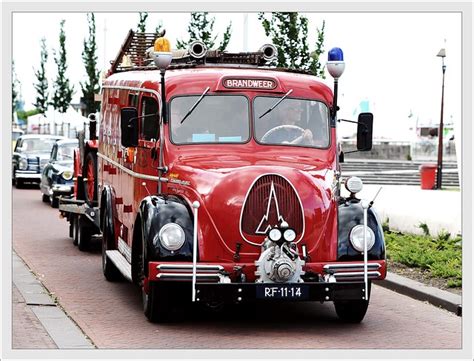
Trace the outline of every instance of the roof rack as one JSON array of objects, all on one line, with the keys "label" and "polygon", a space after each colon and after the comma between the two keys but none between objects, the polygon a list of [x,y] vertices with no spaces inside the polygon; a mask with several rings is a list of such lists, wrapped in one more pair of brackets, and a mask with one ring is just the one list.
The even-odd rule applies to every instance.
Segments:
[{"label": "roof rack", "polygon": [[[129,30],[125,40],[122,45],[115,59],[111,63],[111,67],[107,75],[119,72],[135,70],[158,70],[150,54],[152,50],[153,52],[155,39],[159,36],[155,33],[140,33]],[[177,69],[190,68],[210,64],[246,66],[255,67],[268,66],[269,57],[264,54],[265,50],[263,46],[260,51],[254,52],[248,52],[230,53],[225,51],[215,50],[208,50],[203,57],[199,58],[194,57],[185,50],[180,50],[173,52],[173,58],[169,69]],[[270,67],[273,70],[309,74],[310,72],[303,70]]]}]

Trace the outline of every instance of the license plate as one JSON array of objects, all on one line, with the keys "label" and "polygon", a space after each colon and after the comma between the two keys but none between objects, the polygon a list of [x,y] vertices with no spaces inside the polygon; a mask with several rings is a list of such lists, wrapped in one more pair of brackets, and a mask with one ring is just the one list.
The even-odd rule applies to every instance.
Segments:
[{"label": "license plate", "polygon": [[282,285],[274,284],[272,285],[257,285],[256,290],[256,297],[259,299],[278,299],[297,300],[301,300],[308,299],[309,294],[307,285]]}]

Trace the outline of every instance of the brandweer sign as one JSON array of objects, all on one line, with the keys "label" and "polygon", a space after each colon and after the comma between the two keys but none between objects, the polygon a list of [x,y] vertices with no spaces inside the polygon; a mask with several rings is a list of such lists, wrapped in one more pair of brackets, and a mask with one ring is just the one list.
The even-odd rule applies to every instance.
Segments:
[{"label": "brandweer sign", "polygon": [[230,78],[222,80],[224,87],[229,88],[234,88],[255,89],[272,89],[276,88],[276,81],[269,79],[235,79]]}]

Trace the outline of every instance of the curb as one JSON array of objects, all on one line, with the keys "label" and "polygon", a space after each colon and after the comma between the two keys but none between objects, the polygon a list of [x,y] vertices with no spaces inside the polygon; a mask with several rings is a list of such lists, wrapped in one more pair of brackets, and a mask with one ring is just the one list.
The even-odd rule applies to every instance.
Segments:
[{"label": "curb", "polygon": [[419,282],[393,273],[387,272],[386,280],[378,281],[374,283],[380,286],[421,301],[426,301],[435,306],[443,308],[454,313],[458,316],[462,316],[462,296],[433,287],[427,286]]}]

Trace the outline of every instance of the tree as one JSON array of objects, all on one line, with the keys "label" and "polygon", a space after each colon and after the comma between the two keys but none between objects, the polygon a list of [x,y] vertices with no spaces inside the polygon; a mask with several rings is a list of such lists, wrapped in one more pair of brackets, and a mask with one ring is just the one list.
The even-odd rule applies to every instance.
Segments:
[{"label": "tree", "polygon": [[56,56],[54,60],[58,67],[58,72],[56,80],[54,82],[54,92],[52,102],[53,107],[61,112],[66,112],[70,104],[74,90],[74,87],[69,85],[69,80],[66,76],[67,64],[65,44],[66,38],[64,30],[64,26],[65,20],[60,21],[60,30],[59,39],[60,47],[59,52],[54,52]]},{"label": "tree", "polygon": [[[208,12],[191,12],[191,20],[188,26],[189,41],[177,40],[177,49],[186,49],[192,41],[199,40],[203,42],[208,49],[213,49],[218,35],[212,36],[215,21],[215,17],[208,18]],[[232,23],[230,22],[223,35],[223,39],[218,48],[220,51],[224,51],[227,47],[230,40],[231,35]]]},{"label": "tree", "polygon": [[146,30],[146,21],[148,17],[148,13],[146,12],[139,12],[139,24],[138,22],[137,28],[138,32],[140,32],[144,33]]},{"label": "tree", "polygon": [[326,77],[324,67],[321,63],[320,60],[321,55],[324,53],[324,37],[325,23],[324,19],[321,28],[322,29],[316,28],[317,34],[316,48],[311,54],[311,58],[310,71],[317,76],[323,79],[327,78]]},{"label": "tree", "polygon": [[88,13],[87,16],[89,27],[89,35],[88,39],[84,39],[84,49],[82,53],[82,57],[87,75],[89,79],[84,83],[80,83],[83,95],[83,101],[86,106],[86,114],[95,113],[99,108],[99,102],[95,102],[95,94],[99,93],[100,88],[99,85],[100,73],[97,67],[97,60],[98,58],[96,53],[97,49],[96,38],[96,30],[94,13]]},{"label": "tree", "polygon": [[40,113],[44,114],[47,111],[49,93],[48,95],[48,80],[46,74],[45,66],[47,62],[48,57],[48,53],[46,45],[46,39],[43,37],[41,41],[40,65],[38,70],[35,70],[35,74],[37,81],[37,83],[33,85],[37,93],[36,99],[34,105],[38,109]]},{"label": "tree", "polygon": [[12,61],[12,115],[15,113],[17,100],[20,94],[17,88],[19,84],[15,70],[14,61]]},{"label": "tree", "polygon": [[262,21],[262,25],[267,36],[271,36],[273,44],[278,50],[277,60],[272,63],[277,66],[310,71],[316,75],[320,75],[322,71],[322,67],[319,61],[319,57],[323,51],[324,33],[324,21],[321,32],[318,29],[318,39],[316,45],[316,50],[310,55],[307,38],[308,32],[308,19],[304,16],[300,15],[295,12],[272,12],[270,20],[266,18],[265,13],[259,13],[258,18]]}]

